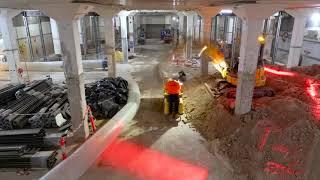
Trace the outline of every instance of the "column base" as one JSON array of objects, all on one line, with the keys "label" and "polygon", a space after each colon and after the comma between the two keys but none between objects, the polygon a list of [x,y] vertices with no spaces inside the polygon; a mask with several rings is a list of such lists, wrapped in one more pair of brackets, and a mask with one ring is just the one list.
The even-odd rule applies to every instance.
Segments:
[{"label": "column base", "polygon": [[235,114],[240,115],[245,114],[251,111],[252,107],[252,101],[254,88],[255,82],[255,73],[238,72],[238,79],[236,96],[235,113]]},{"label": "column base", "polygon": [[207,76],[208,74],[208,63],[209,65],[208,58],[206,57],[201,57],[201,75],[203,76]]},{"label": "column base", "polygon": [[302,49],[302,47],[290,47],[290,49],[288,59],[287,68],[290,68],[299,66],[300,62],[300,58]]},{"label": "column base", "polygon": [[66,77],[66,80],[68,88],[68,99],[70,104],[70,108],[71,120],[74,132],[73,138],[71,138],[75,141],[82,141],[86,139],[89,135],[89,131],[87,118],[84,119],[84,115],[86,114],[86,109],[87,111],[85,96],[84,79],[84,75],[82,72],[79,76],[74,75]]}]

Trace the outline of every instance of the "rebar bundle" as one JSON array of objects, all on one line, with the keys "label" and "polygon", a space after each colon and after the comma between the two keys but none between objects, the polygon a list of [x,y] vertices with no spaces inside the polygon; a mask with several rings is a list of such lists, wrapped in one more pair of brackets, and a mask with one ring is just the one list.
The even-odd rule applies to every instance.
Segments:
[{"label": "rebar bundle", "polygon": [[0,168],[46,168],[50,169],[54,166],[57,161],[57,157],[58,153],[55,151],[38,151],[37,149],[31,148],[25,150],[22,155],[14,156],[1,156],[0,154]]},{"label": "rebar bundle", "polygon": [[[46,79],[35,81],[28,85],[24,86],[14,87],[18,90],[16,92],[12,92],[17,98],[1,108],[0,111],[0,128],[6,130],[23,128],[27,126],[33,128],[40,128],[44,127],[49,128],[54,127],[58,127],[56,121],[56,117],[60,112],[66,120],[66,121],[70,121],[71,118],[68,111],[69,106],[68,104],[67,91],[65,86],[57,86],[53,85],[51,77]],[[2,90],[0,90],[0,100],[1,98],[1,94]]]},{"label": "rebar bundle", "polygon": [[19,85],[11,85],[6,87],[2,89],[0,89],[0,104],[5,105],[9,102],[13,100],[15,100],[16,96],[15,98],[15,93],[19,90],[25,87],[25,85],[23,84]]},{"label": "rebar bundle", "polygon": [[36,129],[28,129],[10,130],[6,130],[0,131],[0,145],[18,145],[16,144],[23,145],[28,145],[31,147],[43,147],[45,143],[44,144],[44,139],[46,135],[46,131],[43,129],[40,128]]}]

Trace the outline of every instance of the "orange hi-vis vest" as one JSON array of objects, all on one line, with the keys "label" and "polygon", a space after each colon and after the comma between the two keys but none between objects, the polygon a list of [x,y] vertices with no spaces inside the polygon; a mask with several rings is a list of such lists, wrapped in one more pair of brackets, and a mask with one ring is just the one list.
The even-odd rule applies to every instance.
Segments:
[{"label": "orange hi-vis vest", "polygon": [[165,85],[166,92],[169,94],[180,94],[181,90],[181,85],[178,81],[174,80],[169,80],[171,81],[168,81]]}]

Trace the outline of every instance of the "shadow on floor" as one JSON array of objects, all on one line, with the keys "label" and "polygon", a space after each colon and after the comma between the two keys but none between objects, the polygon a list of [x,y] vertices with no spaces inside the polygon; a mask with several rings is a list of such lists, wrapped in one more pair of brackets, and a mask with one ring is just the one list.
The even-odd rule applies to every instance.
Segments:
[{"label": "shadow on floor", "polygon": [[170,129],[178,126],[178,122],[174,120],[171,116],[164,115],[163,110],[163,98],[143,98],[141,100],[140,109],[137,114],[135,118],[130,126],[126,128],[122,134],[123,137],[131,142],[139,144],[143,144],[144,146],[148,147],[155,143],[160,137]]}]

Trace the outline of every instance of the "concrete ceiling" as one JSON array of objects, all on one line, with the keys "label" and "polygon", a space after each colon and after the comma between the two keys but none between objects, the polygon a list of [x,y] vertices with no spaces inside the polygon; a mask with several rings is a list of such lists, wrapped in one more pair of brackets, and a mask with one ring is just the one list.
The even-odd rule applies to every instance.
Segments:
[{"label": "concrete ceiling", "polygon": [[195,8],[202,7],[227,6],[231,6],[247,4],[287,4],[293,7],[309,7],[320,6],[319,0],[74,0],[71,2],[78,3],[89,3],[103,5],[111,5],[122,6],[131,9],[178,9]]},{"label": "concrete ceiling", "polygon": [[32,8],[32,7],[40,4],[43,5],[57,4],[64,3],[82,3],[94,5],[108,6],[117,7],[124,9],[131,9],[129,10],[138,9],[166,9],[170,10],[171,9],[182,10],[195,9],[203,7],[226,6],[237,6],[247,4],[262,4],[260,5],[269,4],[278,4],[285,5],[290,8],[313,7],[320,7],[320,0],[0,0],[0,7],[17,8]]}]

